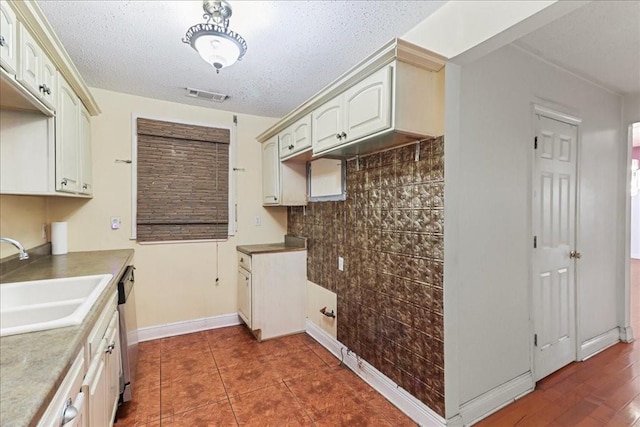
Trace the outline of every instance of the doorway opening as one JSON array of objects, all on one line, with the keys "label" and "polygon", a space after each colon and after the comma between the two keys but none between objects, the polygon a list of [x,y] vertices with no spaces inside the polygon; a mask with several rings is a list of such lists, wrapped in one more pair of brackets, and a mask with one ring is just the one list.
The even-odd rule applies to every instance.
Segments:
[{"label": "doorway opening", "polygon": [[640,122],[636,122],[630,126],[631,152],[631,174],[630,195],[631,199],[630,203],[631,207],[630,218],[630,270],[630,321],[632,328],[636,334],[640,333]]}]

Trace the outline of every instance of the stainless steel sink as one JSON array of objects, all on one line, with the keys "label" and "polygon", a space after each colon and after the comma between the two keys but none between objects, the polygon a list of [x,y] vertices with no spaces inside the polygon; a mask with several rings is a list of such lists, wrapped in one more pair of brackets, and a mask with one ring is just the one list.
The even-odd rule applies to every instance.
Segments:
[{"label": "stainless steel sink", "polygon": [[113,276],[109,274],[10,283],[0,285],[0,336],[4,336],[58,328],[80,324],[103,291]]}]

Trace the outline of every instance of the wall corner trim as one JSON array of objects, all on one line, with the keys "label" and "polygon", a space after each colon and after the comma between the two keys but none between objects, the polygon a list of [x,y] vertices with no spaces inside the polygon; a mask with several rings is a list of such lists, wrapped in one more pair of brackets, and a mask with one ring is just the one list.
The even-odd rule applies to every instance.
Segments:
[{"label": "wall corner trim", "polygon": [[621,338],[621,329],[617,327],[602,334],[583,342],[580,346],[579,360],[583,361],[589,358],[611,346],[619,342]]},{"label": "wall corner trim", "polygon": [[398,386],[391,380],[367,362],[358,358],[353,353],[347,354],[347,347],[312,322],[307,319],[306,326],[306,332],[329,351],[342,360],[345,365],[408,416],[421,426],[438,427],[450,425],[445,420],[430,408],[403,389]]},{"label": "wall corner trim", "polygon": [[238,325],[242,323],[237,313],[231,313],[229,314],[190,320],[142,328],[138,328],[138,338],[140,342],[196,332],[206,330]]},{"label": "wall corner trim", "polygon": [[534,384],[532,372],[528,371],[498,386],[463,404],[460,408],[460,414],[462,417],[464,425],[471,425],[499,410],[518,399],[534,390],[535,382]]},{"label": "wall corner trim", "polygon": [[620,327],[620,340],[625,343],[630,343],[634,341],[634,334],[633,330],[631,326],[627,326],[625,327]]}]

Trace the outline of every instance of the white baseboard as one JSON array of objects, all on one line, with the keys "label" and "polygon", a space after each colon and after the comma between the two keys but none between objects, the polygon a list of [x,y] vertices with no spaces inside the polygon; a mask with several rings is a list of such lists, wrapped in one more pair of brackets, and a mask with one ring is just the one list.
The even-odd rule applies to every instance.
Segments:
[{"label": "white baseboard", "polygon": [[307,319],[307,333],[337,357],[342,360],[344,364],[408,416],[421,426],[430,426],[439,427],[447,425],[444,419],[427,406],[399,386],[364,360],[359,361],[353,353],[347,354],[347,347],[334,338],[311,321]]},{"label": "white baseboard", "polygon": [[213,329],[241,324],[241,319],[237,313],[223,315],[165,324],[138,329],[138,340],[142,342],[167,337],[191,333],[206,330]]},{"label": "white baseboard", "polygon": [[463,425],[471,425],[499,410],[523,396],[533,391],[535,385],[531,370],[505,383],[500,385],[465,403],[460,408],[460,414],[462,418]]},{"label": "white baseboard", "polygon": [[613,329],[593,338],[588,340],[581,344],[580,351],[580,360],[583,361],[589,358],[611,346],[619,342],[620,340],[620,329],[616,327]]},{"label": "white baseboard", "polygon": [[626,326],[628,327],[620,327],[620,341],[627,343],[630,343],[634,341],[634,335],[633,330],[631,326]]}]

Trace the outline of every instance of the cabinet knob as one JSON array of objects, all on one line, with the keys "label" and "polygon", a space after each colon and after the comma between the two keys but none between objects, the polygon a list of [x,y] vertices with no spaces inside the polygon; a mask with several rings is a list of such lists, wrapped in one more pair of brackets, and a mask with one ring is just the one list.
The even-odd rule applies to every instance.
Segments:
[{"label": "cabinet knob", "polygon": [[83,184],[82,188],[85,190],[88,189],[88,184]]},{"label": "cabinet knob", "polygon": [[45,87],[45,92],[48,96],[49,95],[51,94],[51,90],[48,86],[44,85]]},{"label": "cabinet knob", "polygon": [[343,139],[346,139],[347,138],[347,134],[344,132],[342,132],[341,135]]},{"label": "cabinet knob", "polygon": [[115,348],[115,342],[112,342],[107,348],[105,351],[105,353],[112,354],[112,353]]},{"label": "cabinet knob", "polygon": [[6,44],[5,38],[4,36],[0,36],[0,47],[4,47]]},{"label": "cabinet knob", "polygon": [[78,409],[71,404],[73,403],[71,398],[69,398],[66,403],[62,415],[61,426],[70,422],[78,416]]},{"label": "cabinet knob", "polygon": [[290,150],[292,150],[294,147],[294,145],[289,145],[288,148]]},{"label": "cabinet knob", "polygon": [[46,85],[42,84],[39,87],[39,91],[42,92],[46,92]]},{"label": "cabinet knob", "polygon": [[340,140],[342,139],[342,138],[341,134],[337,133],[339,134],[336,134],[336,138]]},{"label": "cabinet knob", "polygon": [[62,186],[66,186],[67,184],[68,183],[66,178],[64,178],[63,180],[62,178],[61,184]]}]

